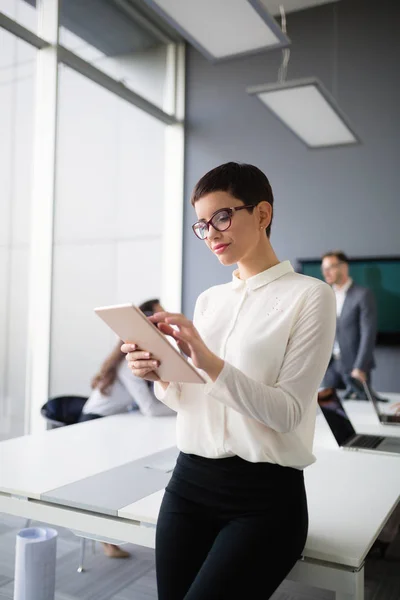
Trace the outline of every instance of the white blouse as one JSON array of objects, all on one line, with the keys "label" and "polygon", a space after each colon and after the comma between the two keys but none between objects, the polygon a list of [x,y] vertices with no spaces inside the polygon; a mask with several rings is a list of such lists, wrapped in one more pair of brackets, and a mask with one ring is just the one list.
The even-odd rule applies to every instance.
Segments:
[{"label": "white blouse", "polygon": [[288,260],[245,280],[240,280],[235,272],[231,283],[213,287],[199,295],[195,308],[194,323],[209,349],[226,362],[215,383],[202,371],[209,383],[203,384],[170,383],[165,392],[158,383],[155,387],[156,396],[177,412],[177,444],[181,451],[211,458],[227,457],[237,455],[251,462],[269,462],[301,469],[315,461],[312,451],[317,403],[317,391],[330,359],[335,334],[336,318],[335,296],[330,286],[317,279],[295,273]]}]

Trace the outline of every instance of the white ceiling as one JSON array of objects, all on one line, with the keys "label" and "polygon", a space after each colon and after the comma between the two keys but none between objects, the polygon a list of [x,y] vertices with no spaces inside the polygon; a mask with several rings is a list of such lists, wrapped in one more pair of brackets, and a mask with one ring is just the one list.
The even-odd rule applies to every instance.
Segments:
[{"label": "white ceiling", "polygon": [[280,15],[280,5],[283,5],[285,12],[288,13],[301,10],[308,8],[312,8],[316,6],[330,3],[339,0],[261,0],[262,4],[264,4],[267,9],[269,13],[275,16]]}]

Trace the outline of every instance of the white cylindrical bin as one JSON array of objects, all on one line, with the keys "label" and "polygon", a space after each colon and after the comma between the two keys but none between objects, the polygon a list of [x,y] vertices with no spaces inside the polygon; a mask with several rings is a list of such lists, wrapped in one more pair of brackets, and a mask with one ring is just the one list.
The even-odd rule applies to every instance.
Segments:
[{"label": "white cylindrical bin", "polygon": [[20,530],[16,539],[15,577],[14,600],[54,600],[55,588],[56,548],[57,538],[57,531],[50,528],[39,528],[33,527]]}]

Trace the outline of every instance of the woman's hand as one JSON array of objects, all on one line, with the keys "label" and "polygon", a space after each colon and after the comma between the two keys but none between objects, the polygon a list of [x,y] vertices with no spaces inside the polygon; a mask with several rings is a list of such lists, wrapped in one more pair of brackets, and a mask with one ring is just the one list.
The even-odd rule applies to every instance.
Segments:
[{"label": "woman's hand", "polygon": [[125,343],[121,347],[122,352],[126,353],[126,359],[128,362],[129,367],[134,375],[140,378],[152,381],[159,381],[159,376],[155,373],[155,369],[159,366],[159,361],[152,358],[151,353],[140,349],[134,344]]},{"label": "woman's hand", "polygon": [[194,366],[206,372],[213,381],[216,380],[224,365],[224,361],[209,350],[191,321],[181,314],[177,314],[165,312],[159,312],[148,318],[155,324],[161,332],[174,338],[177,342],[178,346],[192,361]]}]

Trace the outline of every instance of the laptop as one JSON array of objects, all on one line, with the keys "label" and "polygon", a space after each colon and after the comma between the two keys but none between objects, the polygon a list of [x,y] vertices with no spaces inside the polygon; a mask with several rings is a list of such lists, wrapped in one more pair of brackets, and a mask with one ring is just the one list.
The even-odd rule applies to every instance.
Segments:
[{"label": "laptop", "polygon": [[382,413],[380,410],[379,403],[375,394],[368,384],[367,382],[362,382],[363,389],[369,401],[371,402],[381,424],[385,425],[389,425],[400,426],[400,414],[396,414]]},{"label": "laptop", "polygon": [[388,436],[381,436],[358,433],[353,426],[335,390],[333,390],[332,394],[325,398],[319,398],[318,403],[325,418],[339,446],[344,449],[351,450],[377,451],[392,454],[400,454],[400,437]]}]

